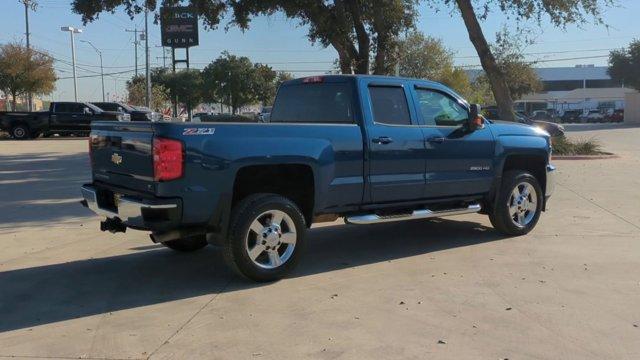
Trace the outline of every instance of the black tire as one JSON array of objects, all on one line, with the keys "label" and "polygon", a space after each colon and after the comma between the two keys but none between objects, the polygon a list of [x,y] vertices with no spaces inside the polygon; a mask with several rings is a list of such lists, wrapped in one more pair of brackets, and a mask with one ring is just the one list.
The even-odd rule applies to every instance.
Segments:
[{"label": "black tire", "polygon": [[23,140],[30,139],[31,137],[31,131],[29,127],[25,124],[15,124],[11,129],[11,130],[10,134],[13,139],[19,140]]},{"label": "black tire", "polygon": [[[490,220],[494,228],[505,235],[514,236],[520,236],[529,233],[536,225],[539,219],[542,209],[543,203],[543,193],[538,181],[532,174],[522,170],[513,170],[504,172],[501,186],[498,192],[494,208],[489,215]],[[525,183],[531,185],[535,191],[536,208],[528,222],[522,225],[518,223],[518,210],[514,216],[510,215],[510,205],[515,205],[517,210],[520,208],[516,201],[510,204],[511,196],[517,185],[523,189]],[[534,198],[533,193],[523,200],[528,203]],[[532,211],[523,213],[522,217],[526,219]]]},{"label": "black tire", "polygon": [[162,245],[173,250],[181,252],[191,252],[199,250],[203,248],[208,245],[205,235],[200,235],[198,236],[194,236],[163,242]]},{"label": "black tire", "polygon": [[[292,201],[279,195],[262,193],[251,195],[240,201],[232,210],[228,235],[225,241],[223,253],[226,263],[239,274],[249,279],[259,282],[275,281],[284,277],[296,266],[304,249],[306,228],[305,218],[296,204]],[[295,241],[289,256],[282,264],[272,268],[266,268],[257,264],[258,260],[266,256],[270,259],[270,254],[265,250],[253,261],[249,255],[249,242],[253,236],[255,240],[254,247],[257,245],[258,241],[262,241],[258,233],[252,234],[251,225],[254,221],[260,221],[262,215],[271,211],[284,212],[289,218],[280,224],[292,223],[294,229],[289,229],[289,225],[284,225],[280,232],[282,238],[284,231],[293,232]],[[283,239],[283,245],[278,242],[275,254],[286,253],[290,244],[285,244]]]}]

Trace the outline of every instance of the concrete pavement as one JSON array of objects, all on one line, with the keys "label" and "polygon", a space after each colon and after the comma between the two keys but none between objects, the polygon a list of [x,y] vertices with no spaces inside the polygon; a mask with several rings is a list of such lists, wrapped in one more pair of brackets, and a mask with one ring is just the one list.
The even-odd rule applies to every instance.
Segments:
[{"label": "concrete pavement", "polygon": [[340,359],[386,358],[485,359],[598,359],[609,358],[636,359],[640,357],[640,139],[640,127],[571,131],[568,136],[599,137],[607,149],[621,156],[615,160],[559,161],[559,187],[537,228],[528,237],[504,238],[493,232],[487,218],[481,215],[357,227],[334,223],[312,228],[305,257],[293,277],[276,283],[258,285],[238,279],[225,268],[218,250],[210,247],[194,254],[178,254],[150,242],[145,233],[132,231],[116,235],[98,232],[98,218],[79,206],[78,186],[88,179],[86,140],[58,139],[0,143],[0,357],[124,359],[152,358],[277,359],[299,358]]}]

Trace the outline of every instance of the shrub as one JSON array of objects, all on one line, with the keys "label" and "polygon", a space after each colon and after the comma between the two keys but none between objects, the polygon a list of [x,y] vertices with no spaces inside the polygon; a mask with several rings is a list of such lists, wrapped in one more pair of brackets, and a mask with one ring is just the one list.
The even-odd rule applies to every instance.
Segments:
[{"label": "shrub", "polygon": [[553,138],[553,155],[598,155],[609,154],[601,150],[603,149],[601,145],[595,138],[570,140],[565,136],[561,136]]}]

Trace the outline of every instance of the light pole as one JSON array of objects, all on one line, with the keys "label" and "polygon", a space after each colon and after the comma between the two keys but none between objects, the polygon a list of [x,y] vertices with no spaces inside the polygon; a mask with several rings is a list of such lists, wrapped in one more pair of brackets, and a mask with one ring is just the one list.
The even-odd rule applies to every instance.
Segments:
[{"label": "light pole", "polygon": [[101,78],[102,88],[102,101],[105,102],[105,93],[104,76],[103,61],[102,56],[102,52],[95,46],[89,41],[84,40],[80,40],[81,42],[89,44],[98,54],[100,59]]},{"label": "light pole", "polygon": [[76,63],[75,49],[74,34],[77,33],[82,33],[82,29],[78,29],[70,26],[61,27],[61,31],[69,31],[71,39],[72,61],[73,73],[74,93],[74,97],[76,103],[78,101],[77,90],[77,86]]},{"label": "light pole", "polygon": [[151,108],[151,90],[150,65],[150,58],[148,38],[149,38],[148,23],[148,14],[149,10],[148,9],[147,4],[145,4],[145,57],[146,67],[145,71],[146,75],[146,107]]},{"label": "light pole", "polygon": [[[29,16],[29,8],[35,11],[37,4],[31,1],[33,0],[21,0],[24,5],[25,16],[26,34],[25,32],[26,38],[26,46],[28,51],[30,52],[30,39]],[[28,111],[33,111],[33,96],[29,91],[28,96]]]}]

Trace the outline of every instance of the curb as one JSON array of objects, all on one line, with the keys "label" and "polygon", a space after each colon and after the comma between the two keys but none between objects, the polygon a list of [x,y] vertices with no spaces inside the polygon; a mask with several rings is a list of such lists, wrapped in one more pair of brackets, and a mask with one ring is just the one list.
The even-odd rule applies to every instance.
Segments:
[{"label": "curb", "polygon": [[595,160],[610,159],[619,158],[619,156],[614,154],[604,154],[602,155],[566,155],[552,156],[552,160]]}]

